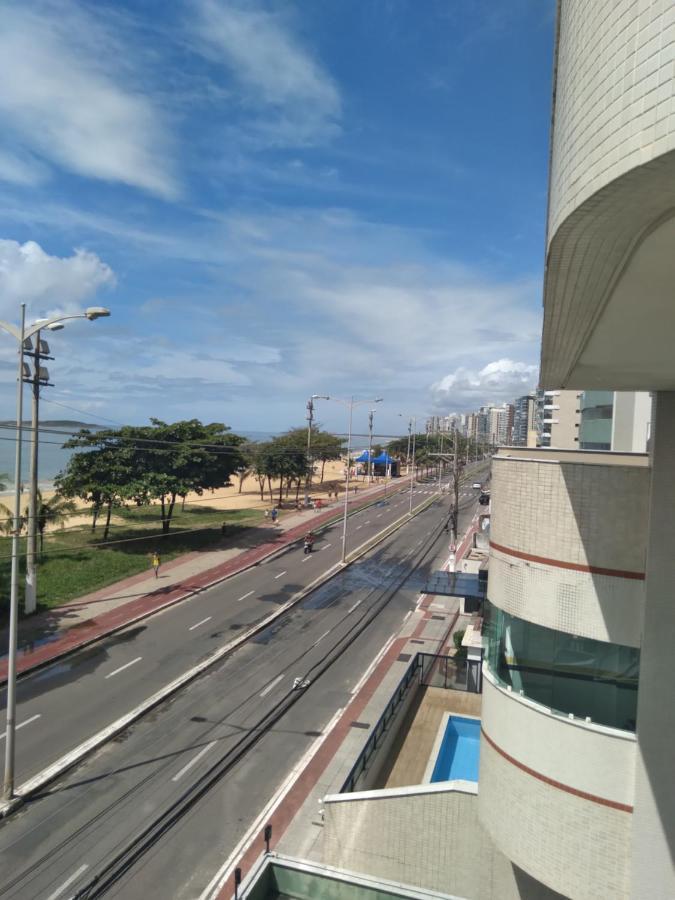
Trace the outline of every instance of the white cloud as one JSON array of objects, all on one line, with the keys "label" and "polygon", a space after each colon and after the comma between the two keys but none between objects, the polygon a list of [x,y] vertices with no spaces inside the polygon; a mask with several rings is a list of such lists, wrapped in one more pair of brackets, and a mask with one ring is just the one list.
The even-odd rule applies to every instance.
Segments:
[{"label": "white cloud", "polygon": [[95,295],[100,288],[115,285],[114,272],[93,253],[82,249],[76,249],[71,257],[60,257],[48,255],[37,243],[30,241],[20,245],[17,241],[0,239],[0,308],[3,314],[15,318],[18,304],[26,303],[31,314],[44,314],[53,304],[65,309]]},{"label": "white cloud", "polygon": [[47,180],[49,173],[47,167],[27,155],[18,156],[7,151],[0,150],[0,181],[4,181],[22,186],[33,186]]},{"label": "white cloud", "polygon": [[280,16],[265,11],[250,4],[243,5],[215,0],[195,0],[193,28],[198,41],[198,47],[211,61],[225,65],[232,73],[240,88],[243,108],[260,114],[253,124],[252,130],[264,141],[273,144],[300,146],[324,140],[337,132],[341,105],[338,89],[333,81],[295,37]]},{"label": "white cloud", "polygon": [[67,170],[87,177],[128,184],[165,197],[174,197],[177,191],[166,156],[169,137],[157,111],[142,92],[119,82],[105,69],[109,64],[124,69],[120,59],[121,48],[102,26],[70,3],[32,5],[4,4],[0,34],[0,107],[5,133],[37,155]]},{"label": "white cloud", "polygon": [[465,408],[476,408],[491,402],[509,401],[532,390],[536,386],[538,370],[537,366],[505,358],[501,358],[486,365],[478,371],[460,367],[431,386],[434,402],[437,407],[446,408],[451,404]]}]

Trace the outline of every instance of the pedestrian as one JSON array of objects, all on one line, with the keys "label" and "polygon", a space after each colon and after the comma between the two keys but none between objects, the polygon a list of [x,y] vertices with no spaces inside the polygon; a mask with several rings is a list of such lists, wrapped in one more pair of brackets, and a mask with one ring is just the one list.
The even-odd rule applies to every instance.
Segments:
[{"label": "pedestrian", "polygon": [[276,524],[278,516],[278,511],[275,506],[271,511],[271,515],[272,523]]},{"label": "pedestrian", "polygon": [[158,551],[154,551],[152,555],[151,562],[153,568],[155,573],[155,577],[157,578],[161,562],[160,557]]},{"label": "pedestrian", "polygon": [[221,535],[223,536],[226,534],[227,526],[226,522],[224,520],[221,525]]}]

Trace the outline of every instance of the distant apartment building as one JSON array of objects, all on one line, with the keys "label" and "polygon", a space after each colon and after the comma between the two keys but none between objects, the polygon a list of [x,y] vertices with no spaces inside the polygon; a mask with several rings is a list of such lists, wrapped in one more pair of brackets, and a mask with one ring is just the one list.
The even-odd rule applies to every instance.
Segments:
[{"label": "distant apartment building", "polygon": [[534,442],[535,428],[536,398],[535,394],[531,393],[517,398],[514,402],[513,406],[514,412],[513,416],[512,437],[511,443],[515,446],[532,446],[530,439]]},{"label": "distant apartment building", "polygon": [[648,392],[616,391],[583,391],[579,396],[580,419],[579,426],[579,449],[642,452],[647,449],[650,429],[651,413],[651,398]]},{"label": "distant apartment building", "polygon": [[580,416],[579,407],[579,395],[577,391],[564,390],[548,391],[543,390],[538,392],[537,400],[538,404],[538,445],[544,447],[553,447],[561,449],[578,449],[578,433]]}]

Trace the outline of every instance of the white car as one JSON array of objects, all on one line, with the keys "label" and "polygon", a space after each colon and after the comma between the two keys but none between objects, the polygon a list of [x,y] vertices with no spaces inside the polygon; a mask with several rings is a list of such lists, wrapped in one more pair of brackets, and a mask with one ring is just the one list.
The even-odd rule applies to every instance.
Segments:
[{"label": "white car", "polygon": [[472,488],[475,489],[480,490],[483,488],[482,487],[481,483],[476,482],[472,484]]}]

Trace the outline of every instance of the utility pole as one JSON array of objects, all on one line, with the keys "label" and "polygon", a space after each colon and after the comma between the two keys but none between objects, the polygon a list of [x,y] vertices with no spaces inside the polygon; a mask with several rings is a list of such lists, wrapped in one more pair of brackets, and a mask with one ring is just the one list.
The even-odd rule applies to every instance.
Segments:
[{"label": "utility pole", "polygon": [[452,530],[452,538],[455,549],[457,545],[458,529],[459,495],[460,475],[461,469],[459,463],[457,436],[457,431],[455,427],[453,434],[453,448],[454,452],[453,457],[453,495]]},{"label": "utility pole", "polygon": [[[26,567],[24,610],[27,615],[35,613],[37,605],[37,571],[38,495],[39,409],[40,387],[49,385],[49,371],[40,365],[42,360],[52,360],[47,342],[42,340],[40,329],[35,334],[34,349],[25,348],[24,355],[33,357],[33,370],[32,377],[24,377],[24,382],[31,385],[32,391],[31,448],[29,496],[29,506],[27,526]],[[29,337],[26,343],[31,342]]]},{"label": "utility pole", "polygon": [[374,410],[370,409],[368,417],[369,443],[368,448],[368,464],[367,462],[368,472],[367,481],[369,485],[372,480],[372,451],[373,429]]},{"label": "utility pole", "polygon": [[306,418],[308,422],[307,437],[307,449],[306,453],[307,459],[307,472],[305,484],[305,507],[309,507],[309,493],[312,479],[313,467],[311,457],[311,442],[314,412],[314,400],[318,399],[329,400],[329,396],[319,395],[311,395],[307,402],[306,407],[307,411]]},{"label": "utility pole", "polygon": [[411,426],[414,430],[412,436],[412,465],[413,469],[412,476],[410,480],[409,505],[409,514],[412,515],[413,493],[413,486],[415,478],[415,456],[416,434],[416,416],[411,421]]},{"label": "utility pole", "polygon": [[442,492],[442,479],[443,459],[442,455],[443,451],[443,431],[440,434],[440,450],[441,456],[439,456],[438,488],[439,494]]}]

